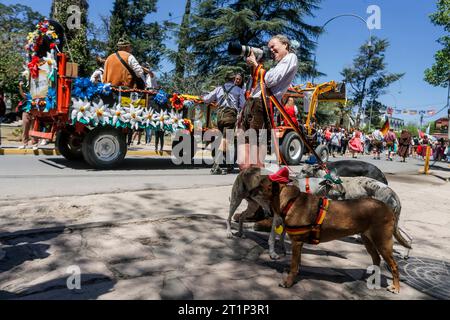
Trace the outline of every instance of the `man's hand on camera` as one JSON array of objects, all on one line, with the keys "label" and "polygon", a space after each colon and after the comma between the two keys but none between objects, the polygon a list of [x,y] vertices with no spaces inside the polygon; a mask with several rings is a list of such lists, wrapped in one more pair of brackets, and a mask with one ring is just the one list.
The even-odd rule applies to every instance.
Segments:
[{"label": "man's hand on camera", "polygon": [[258,61],[257,63],[256,58],[252,50],[250,56],[249,55],[246,59],[246,63],[250,66],[257,67],[258,65]]}]

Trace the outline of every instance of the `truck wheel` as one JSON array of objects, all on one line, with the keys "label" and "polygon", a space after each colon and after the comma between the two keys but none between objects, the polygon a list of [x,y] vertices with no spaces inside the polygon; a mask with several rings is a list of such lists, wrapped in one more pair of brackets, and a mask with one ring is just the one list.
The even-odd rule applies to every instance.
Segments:
[{"label": "truck wheel", "polygon": [[87,163],[97,169],[110,169],[115,167],[123,161],[127,151],[126,138],[124,134],[117,129],[111,128],[96,128],[87,134],[82,144],[82,153]]},{"label": "truck wheel", "polygon": [[318,156],[320,157],[323,162],[328,162],[329,156],[329,151],[326,145],[319,145],[315,150]]},{"label": "truck wheel", "polygon": [[79,135],[71,133],[67,131],[59,131],[56,136],[55,146],[60,154],[69,160],[82,160],[83,158],[82,150],[82,145],[83,137]]},{"label": "truck wheel", "polygon": [[281,145],[280,151],[283,157],[288,165],[299,165],[303,155],[304,147],[303,143],[297,133],[292,131],[288,133],[284,138]]}]

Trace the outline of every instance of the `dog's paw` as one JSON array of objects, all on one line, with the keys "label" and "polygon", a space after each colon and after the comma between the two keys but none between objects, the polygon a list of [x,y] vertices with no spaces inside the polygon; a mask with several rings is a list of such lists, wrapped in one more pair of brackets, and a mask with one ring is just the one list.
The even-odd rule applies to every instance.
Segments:
[{"label": "dog's paw", "polygon": [[294,282],[288,275],[287,277],[283,277],[282,281],[279,284],[279,286],[284,288],[288,288],[292,287],[292,286]]},{"label": "dog's paw", "polygon": [[400,293],[400,289],[398,286],[398,288],[394,285],[393,284],[389,286],[388,285],[387,290],[390,292],[395,294],[399,294]]},{"label": "dog's paw", "polygon": [[233,235],[240,238],[245,239],[245,234],[242,232],[237,232]]},{"label": "dog's paw", "polygon": [[279,260],[280,258],[280,257],[277,253],[273,252],[271,253],[269,253],[271,259],[274,260]]},{"label": "dog's paw", "polygon": [[233,237],[233,235],[231,231],[227,231],[227,238],[229,238],[229,239]]}]

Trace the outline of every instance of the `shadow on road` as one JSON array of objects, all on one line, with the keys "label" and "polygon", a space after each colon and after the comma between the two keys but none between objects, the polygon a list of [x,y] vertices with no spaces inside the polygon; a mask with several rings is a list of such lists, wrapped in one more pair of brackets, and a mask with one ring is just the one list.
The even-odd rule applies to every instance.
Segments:
[{"label": "shadow on road", "polygon": [[[209,169],[213,165],[203,163],[199,164],[191,163],[193,164],[184,164],[178,165],[174,164],[170,158],[152,158],[127,158],[116,168],[110,170],[115,171],[143,170],[155,169],[153,170],[168,170],[205,169]],[[77,170],[83,170],[98,171],[90,166],[84,161],[71,161],[64,158],[47,158],[47,161],[50,161],[60,166],[61,166]]]}]

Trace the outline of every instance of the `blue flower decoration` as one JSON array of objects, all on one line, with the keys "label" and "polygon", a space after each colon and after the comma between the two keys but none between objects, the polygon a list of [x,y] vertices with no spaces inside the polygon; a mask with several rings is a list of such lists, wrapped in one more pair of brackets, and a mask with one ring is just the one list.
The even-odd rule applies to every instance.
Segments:
[{"label": "blue flower decoration", "polygon": [[49,88],[48,93],[46,99],[46,107],[44,111],[44,112],[48,112],[50,110],[55,108],[56,98],[56,90],[53,88]]},{"label": "blue flower decoration", "polygon": [[161,90],[163,89],[159,90],[157,94],[154,98],[154,100],[157,104],[161,105],[165,105],[166,104],[168,100],[167,95],[164,91],[165,90]]}]

